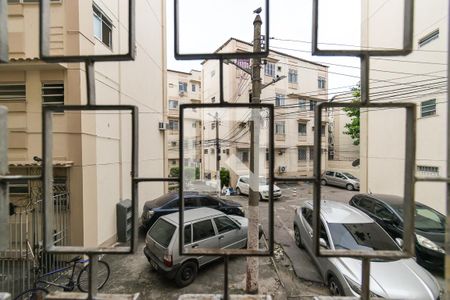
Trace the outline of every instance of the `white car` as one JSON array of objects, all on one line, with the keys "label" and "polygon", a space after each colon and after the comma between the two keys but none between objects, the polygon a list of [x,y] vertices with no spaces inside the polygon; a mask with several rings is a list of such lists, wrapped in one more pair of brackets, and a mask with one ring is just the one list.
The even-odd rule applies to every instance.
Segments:
[{"label": "white car", "polygon": [[[236,188],[236,194],[240,195],[242,194],[249,195],[249,176],[240,176],[237,181]],[[264,177],[259,177],[259,187],[260,199],[263,200],[268,200],[269,198],[269,190],[268,179]],[[282,194],[281,190],[278,186],[274,185],[273,188],[273,198],[276,199],[280,198]]]}]

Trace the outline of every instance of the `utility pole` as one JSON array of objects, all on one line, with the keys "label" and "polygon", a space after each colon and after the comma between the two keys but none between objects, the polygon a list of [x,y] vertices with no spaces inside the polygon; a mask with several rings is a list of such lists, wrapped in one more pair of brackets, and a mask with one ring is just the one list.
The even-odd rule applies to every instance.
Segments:
[{"label": "utility pole", "polygon": [[[259,200],[260,196],[259,191],[259,153],[260,115],[258,109],[253,109],[250,125],[251,140],[250,145],[250,157],[249,198],[248,217],[249,221],[248,232],[248,249],[257,250],[259,246],[259,230],[258,226],[259,222]],[[256,294],[258,290],[259,264],[258,257],[247,257],[246,288],[246,292]],[[252,61],[252,95],[250,102],[255,104],[260,102],[261,89],[262,89],[260,72],[261,66],[261,58],[254,58]],[[261,52],[261,29],[262,21],[260,15],[262,9],[258,9],[254,12],[258,14],[253,23],[254,27],[253,52],[257,53]]]},{"label": "utility pole", "polygon": [[215,116],[215,120],[216,140],[216,178],[217,176],[216,180],[218,187],[218,195],[220,198],[221,191],[221,187],[220,168],[220,161],[221,157],[220,152],[219,131],[219,119],[218,112],[216,112]]}]

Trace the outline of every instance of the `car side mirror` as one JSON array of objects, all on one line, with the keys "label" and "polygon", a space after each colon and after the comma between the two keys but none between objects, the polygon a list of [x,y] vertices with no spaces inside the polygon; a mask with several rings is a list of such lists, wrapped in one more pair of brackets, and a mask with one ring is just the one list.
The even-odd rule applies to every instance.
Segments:
[{"label": "car side mirror", "polygon": [[394,223],[394,219],[393,218],[385,217],[386,218],[381,218],[382,221],[388,224],[392,224]]},{"label": "car side mirror", "polygon": [[398,246],[402,248],[404,244],[403,239],[399,238],[395,238],[395,242],[399,245]]},{"label": "car side mirror", "polygon": [[319,241],[320,246],[324,248],[328,249],[328,245],[324,238],[320,238]]}]

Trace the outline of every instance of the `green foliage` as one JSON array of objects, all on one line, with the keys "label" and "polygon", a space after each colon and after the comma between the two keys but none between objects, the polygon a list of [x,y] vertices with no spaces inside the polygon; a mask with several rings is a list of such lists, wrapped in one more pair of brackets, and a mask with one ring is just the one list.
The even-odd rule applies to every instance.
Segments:
[{"label": "green foliage", "polygon": [[197,167],[195,169],[195,179],[200,179],[200,169],[201,168]]},{"label": "green foliage", "polygon": [[230,182],[230,173],[228,169],[222,168],[220,170],[220,174],[221,188],[226,185],[227,186],[229,186]]},{"label": "green foliage", "polygon": [[170,170],[169,177],[179,177],[179,168],[178,166],[176,167],[172,167]]},{"label": "green foliage", "polygon": [[[343,108],[347,115],[350,119],[349,123],[345,124],[346,131],[342,132],[348,135],[352,138],[354,146],[355,145],[359,145],[360,143],[360,109],[358,108]],[[353,103],[359,103],[361,100],[361,93],[359,83],[356,87],[352,88]]]}]

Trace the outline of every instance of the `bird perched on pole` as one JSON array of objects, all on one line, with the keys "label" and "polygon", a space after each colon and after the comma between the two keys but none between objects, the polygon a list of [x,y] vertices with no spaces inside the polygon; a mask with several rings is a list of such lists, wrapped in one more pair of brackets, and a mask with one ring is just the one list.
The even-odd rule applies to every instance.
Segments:
[{"label": "bird perched on pole", "polygon": [[260,7],[255,10],[254,11],[255,14],[260,14],[262,12],[262,8]]}]

